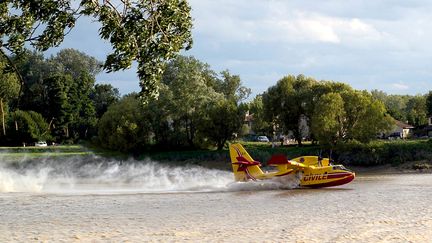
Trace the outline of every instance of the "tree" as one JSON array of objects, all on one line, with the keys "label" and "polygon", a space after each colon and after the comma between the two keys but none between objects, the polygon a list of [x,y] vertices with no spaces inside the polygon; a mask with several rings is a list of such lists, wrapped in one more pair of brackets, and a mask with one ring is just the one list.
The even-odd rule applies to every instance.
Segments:
[{"label": "tree", "polygon": [[281,127],[284,133],[292,131],[297,142],[301,145],[303,138],[308,132],[305,128],[304,124],[309,123],[309,119],[311,115],[313,104],[313,95],[312,88],[316,81],[310,78],[307,78],[302,75],[294,76],[290,75],[279,80],[275,86],[269,88],[268,91],[263,94],[263,101],[267,116],[269,122],[273,122],[275,126]]},{"label": "tree", "polygon": [[312,117],[312,129],[315,136],[321,144],[329,144],[333,146],[342,141],[354,140],[358,140],[362,142],[368,142],[380,132],[386,131],[390,129],[394,119],[386,115],[385,107],[383,103],[375,99],[365,91],[346,90],[340,93],[332,92],[322,95],[316,104],[314,113]]},{"label": "tree", "polygon": [[402,121],[407,122],[407,117],[406,108],[408,101],[411,97],[407,95],[388,95],[384,92],[376,90],[372,90],[374,91],[371,91],[372,97],[384,103],[384,104],[389,115],[398,120]]},{"label": "tree", "polygon": [[407,121],[411,124],[415,126],[420,126],[425,125],[428,123],[427,114],[426,97],[424,96],[417,95],[409,99],[406,105]]},{"label": "tree", "polygon": [[251,93],[251,89],[244,86],[242,86],[241,80],[239,75],[231,75],[229,71],[227,70],[221,72],[221,79],[217,79],[216,83],[214,86],[215,91],[221,93],[226,97],[224,98],[232,101],[238,104],[248,98]]},{"label": "tree", "polygon": [[114,52],[108,55],[104,64],[104,69],[110,72],[129,68],[134,60],[138,62],[138,75],[140,79],[141,93],[146,98],[157,94],[157,83],[161,77],[165,62],[170,59],[181,49],[190,49],[192,42],[191,34],[192,20],[190,13],[190,7],[186,0],[141,0],[137,1],[127,0],[116,2],[109,0],[102,1],[86,0],[81,0],[78,4],[74,1],[70,0],[59,1],[55,0],[28,1],[8,0],[0,2],[0,35],[1,43],[0,53],[7,57],[6,50],[17,56],[21,56],[27,43],[42,52],[54,46],[58,46],[63,40],[65,35],[74,27],[77,19],[83,15],[93,17],[102,25],[99,32],[101,38],[110,42]]},{"label": "tree", "polygon": [[33,110],[41,114],[49,121],[52,126],[55,137],[60,140],[71,139],[71,141],[88,137],[88,131],[93,131],[97,120],[93,103],[90,99],[90,93],[93,89],[95,81],[95,75],[100,69],[98,61],[94,58],[73,49],[67,49],[59,51],[59,53],[46,59],[40,53],[27,51],[23,54],[23,58],[18,60],[17,66],[24,81],[18,108],[22,110]]},{"label": "tree", "polygon": [[69,137],[69,126],[72,122],[74,109],[68,97],[68,93],[69,93],[72,86],[73,80],[71,76],[66,74],[67,75],[59,75],[49,78],[44,81],[47,87],[47,101],[48,105],[44,115],[49,119],[53,126],[53,134],[56,138],[60,140],[65,137]]},{"label": "tree", "polygon": [[23,110],[33,110],[42,114],[46,111],[47,103],[46,88],[43,80],[55,75],[60,74],[60,67],[58,63],[47,61],[41,53],[34,51],[25,50],[19,57],[13,55],[12,59],[16,67],[21,78],[21,85],[19,93],[19,98],[17,104],[17,108]]},{"label": "tree", "polygon": [[427,95],[426,96],[426,102],[427,114],[430,118],[432,115],[432,91],[429,91]]},{"label": "tree", "polygon": [[394,123],[392,118],[386,115],[386,110],[384,104],[380,101],[376,100],[366,91],[356,91],[346,91],[341,93],[344,103],[344,108],[346,115],[344,120],[344,124],[346,133],[345,140],[355,139],[364,142],[368,142],[378,134],[389,130]]},{"label": "tree", "polygon": [[337,93],[330,92],[321,96],[316,105],[315,110],[312,117],[312,130],[314,134],[318,141],[322,144],[326,144],[335,145],[339,141],[343,139],[345,135],[343,124],[343,121],[345,116],[344,103],[342,97]]},{"label": "tree", "polygon": [[111,84],[96,84],[93,89],[90,95],[90,98],[93,102],[95,109],[97,118],[101,118],[102,116],[107,110],[109,106],[117,102],[120,98],[120,94],[118,89],[113,87]]},{"label": "tree", "polygon": [[6,107],[8,103],[11,99],[16,98],[18,95],[19,90],[20,86],[19,82],[16,76],[12,73],[8,73],[5,69],[6,64],[4,60],[0,59],[0,108],[2,124],[2,131],[1,131],[4,136],[6,135],[6,126],[5,119]]},{"label": "tree", "polygon": [[154,140],[157,145],[164,148],[168,148],[173,145],[183,145],[184,143],[180,138],[182,134],[175,131],[179,128],[175,124],[173,119],[175,119],[175,112],[171,111],[173,110],[172,102],[173,98],[173,94],[167,85],[160,83],[159,86],[160,95],[159,95],[158,99],[151,100],[146,107],[149,113],[149,117],[152,128],[154,135]]},{"label": "tree", "polygon": [[143,148],[150,143],[151,125],[147,115],[144,110],[142,104],[135,94],[132,94],[123,98],[118,102],[110,106],[107,111],[100,120],[98,132],[100,144],[105,148],[128,152],[136,152]]},{"label": "tree", "polygon": [[203,117],[205,117],[206,110],[209,105],[216,100],[222,99],[223,95],[216,92],[211,85],[214,83],[212,72],[208,67],[208,65],[203,63],[192,57],[186,57],[180,56],[168,63],[167,71],[162,80],[167,86],[169,90],[171,99],[165,105],[169,106],[166,109],[170,110],[170,120],[172,131],[177,137],[177,141],[187,141],[187,145],[194,148],[196,143],[200,138],[196,136],[199,134],[199,126],[203,121]]},{"label": "tree", "polygon": [[95,58],[77,50],[68,48],[70,49],[63,49],[59,51],[56,55],[49,58],[47,61],[48,62],[59,64],[58,71],[63,74],[70,74],[74,79],[78,78],[83,73],[87,73],[94,78],[101,70],[103,64]]},{"label": "tree", "polygon": [[265,135],[271,134],[272,130],[271,122],[270,124],[265,118],[264,111],[263,96],[261,95],[257,95],[249,104],[249,110],[250,116],[251,114],[253,118],[252,127],[252,131],[253,131],[258,134],[267,134]]},{"label": "tree", "polygon": [[75,140],[82,138],[87,138],[88,133],[89,129],[91,129],[95,126],[97,121],[96,116],[95,109],[93,103],[90,98],[90,94],[94,85],[95,81],[93,76],[86,72],[82,72],[79,77],[75,78],[70,87],[67,93],[68,97],[68,101],[71,107],[71,113],[70,111],[71,118],[70,123],[68,127],[67,137],[71,136],[72,139]]},{"label": "tree", "polygon": [[234,133],[238,133],[241,127],[244,118],[244,114],[239,108],[236,104],[229,100],[222,99],[217,102],[211,105],[207,112],[206,118],[201,125],[203,134],[216,144],[218,150],[222,150],[223,146],[225,145],[226,141],[233,138]]},{"label": "tree", "polygon": [[11,114],[8,136],[13,143],[17,145],[21,143],[31,143],[40,140],[47,140],[51,138],[47,122],[44,119],[41,114],[33,111],[25,111],[17,110]]}]

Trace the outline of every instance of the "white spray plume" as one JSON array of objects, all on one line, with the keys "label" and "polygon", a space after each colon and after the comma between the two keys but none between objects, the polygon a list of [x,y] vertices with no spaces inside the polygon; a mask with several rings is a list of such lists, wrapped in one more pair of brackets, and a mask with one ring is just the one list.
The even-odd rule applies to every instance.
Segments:
[{"label": "white spray plume", "polygon": [[234,182],[232,172],[205,168],[197,166],[170,166],[152,161],[148,159],[143,161],[129,160],[125,161],[109,160],[96,156],[88,156],[82,157],[78,156],[67,159],[63,158],[49,157],[39,160],[30,160],[26,158],[17,163],[4,163],[0,168],[0,192],[60,193],[156,193],[179,192],[237,191],[252,190],[290,189],[297,186],[300,179],[296,176],[290,176],[266,181],[241,183]]}]

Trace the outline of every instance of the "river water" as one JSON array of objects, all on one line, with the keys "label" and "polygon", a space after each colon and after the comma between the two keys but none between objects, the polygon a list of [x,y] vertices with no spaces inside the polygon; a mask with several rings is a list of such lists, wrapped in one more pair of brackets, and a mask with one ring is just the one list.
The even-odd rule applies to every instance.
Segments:
[{"label": "river water", "polygon": [[338,187],[319,189],[295,189],[298,178],[291,178],[286,181],[259,183],[234,183],[230,172],[193,167],[168,167],[149,161],[143,163],[129,162],[120,164],[114,161],[100,163],[82,164],[78,160],[66,162],[47,161],[37,166],[0,165],[0,242],[167,242],[189,241],[194,242],[432,242],[432,174],[360,174],[352,183]]}]

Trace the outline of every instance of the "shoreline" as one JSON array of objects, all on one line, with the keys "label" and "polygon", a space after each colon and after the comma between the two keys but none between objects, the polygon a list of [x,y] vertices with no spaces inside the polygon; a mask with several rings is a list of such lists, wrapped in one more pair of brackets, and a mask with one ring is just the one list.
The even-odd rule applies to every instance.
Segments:
[{"label": "shoreline", "polygon": [[[48,158],[59,159],[63,157],[79,157],[88,158],[94,155],[100,157],[121,162],[127,161],[131,159],[139,163],[143,163],[148,160],[154,161],[161,164],[169,166],[198,166],[209,169],[215,169],[225,171],[231,171],[231,164],[228,156],[223,153],[228,151],[188,151],[180,152],[170,151],[166,153],[144,154],[136,157],[121,153],[103,150],[97,150],[81,145],[67,145],[65,146],[33,147],[0,147],[0,155],[1,163],[6,162],[22,162],[32,160],[38,160],[42,158]],[[376,165],[364,166],[344,164],[347,168],[359,174],[397,174],[420,173],[432,173],[432,161],[426,160],[417,160],[415,161],[409,161],[402,163],[391,163],[380,165]],[[160,156],[161,154],[167,156]]]},{"label": "shoreline", "polygon": [[432,163],[425,161],[410,161],[402,164],[396,165],[388,164],[384,165],[366,166],[346,166],[357,174],[425,174],[432,173]]}]

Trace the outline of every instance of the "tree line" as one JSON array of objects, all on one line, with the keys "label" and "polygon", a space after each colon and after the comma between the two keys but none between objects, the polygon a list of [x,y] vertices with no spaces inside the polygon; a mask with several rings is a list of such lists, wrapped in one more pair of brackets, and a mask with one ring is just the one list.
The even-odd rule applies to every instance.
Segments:
[{"label": "tree line", "polygon": [[74,143],[80,140],[88,139],[97,134],[97,122],[109,105],[117,101],[120,97],[118,90],[110,85],[104,84],[95,84],[95,75],[101,71],[101,63],[92,57],[73,49],[64,49],[55,55],[48,58],[37,52],[26,51],[18,57],[14,56],[9,57],[13,62],[19,73],[20,77],[6,68],[6,59],[0,59],[3,65],[0,71],[0,84],[1,88],[0,101],[2,116],[2,128],[1,145],[21,145],[25,143],[32,143],[38,140],[47,140],[59,143]]},{"label": "tree line", "polygon": [[[123,1],[115,4],[111,1],[57,1],[53,0],[31,1],[8,0],[0,2],[0,105],[1,119],[0,144],[18,145],[39,140],[48,140],[60,143],[73,143],[83,140],[93,140],[108,148],[126,151],[137,151],[154,146],[165,147],[202,147],[215,146],[219,149],[236,135],[241,136],[251,131],[243,123],[246,112],[253,117],[252,131],[271,136],[291,133],[300,145],[305,137],[323,144],[333,145],[350,140],[366,142],[374,138],[377,132],[389,130],[395,118],[419,127],[427,125],[427,117],[432,114],[432,94],[412,96],[388,95],[380,91],[367,92],[354,90],[346,84],[328,81],[318,81],[302,75],[284,77],[262,94],[249,101],[250,89],[242,85],[240,77],[225,71],[218,73],[210,69],[208,65],[192,57],[178,57],[173,59],[180,50],[192,48],[191,31],[192,27],[191,8],[186,0]],[[113,49],[103,63],[74,49],[63,50],[54,56],[46,58],[39,53],[26,50],[27,45],[38,51],[45,51],[54,46],[58,46],[73,28],[81,16],[88,16],[100,23],[99,36],[110,43]],[[129,68],[134,60],[138,65],[137,72],[141,89],[139,94],[129,94],[121,98],[117,89],[107,84],[95,84],[95,75],[103,69],[108,72]]]},{"label": "tree line", "polygon": [[[227,141],[244,136],[252,132],[273,138],[290,133],[301,146],[303,139],[310,139],[324,145],[333,145],[353,140],[367,142],[375,138],[378,133],[391,130],[395,118],[416,125],[426,125],[432,102],[432,94],[412,96],[390,95],[375,90],[371,92],[355,90],[346,84],[332,81],[319,81],[303,75],[284,77],[264,92],[249,100],[251,90],[243,85],[239,76],[231,74],[228,70],[216,72],[208,65],[193,57],[179,56],[169,61],[158,85],[159,98],[144,101],[136,92],[120,97],[119,90],[108,84],[95,84],[95,76],[101,71],[102,63],[92,57],[73,49],[65,49],[46,59],[40,52],[26,51],[18,57],[13,55],[8,58],[14,62],[20,77],[8,70],[5,59],[0,59],[0,79],[1,145],[15,145],[30,144],[41,139],[58,143],[74,143],[84,140],[91,141],[109,149],[131,152],[137,152],[154,148],[166,149],[224,147]],[[253,116],[252,131],[244,124],[246,112]]]}]

